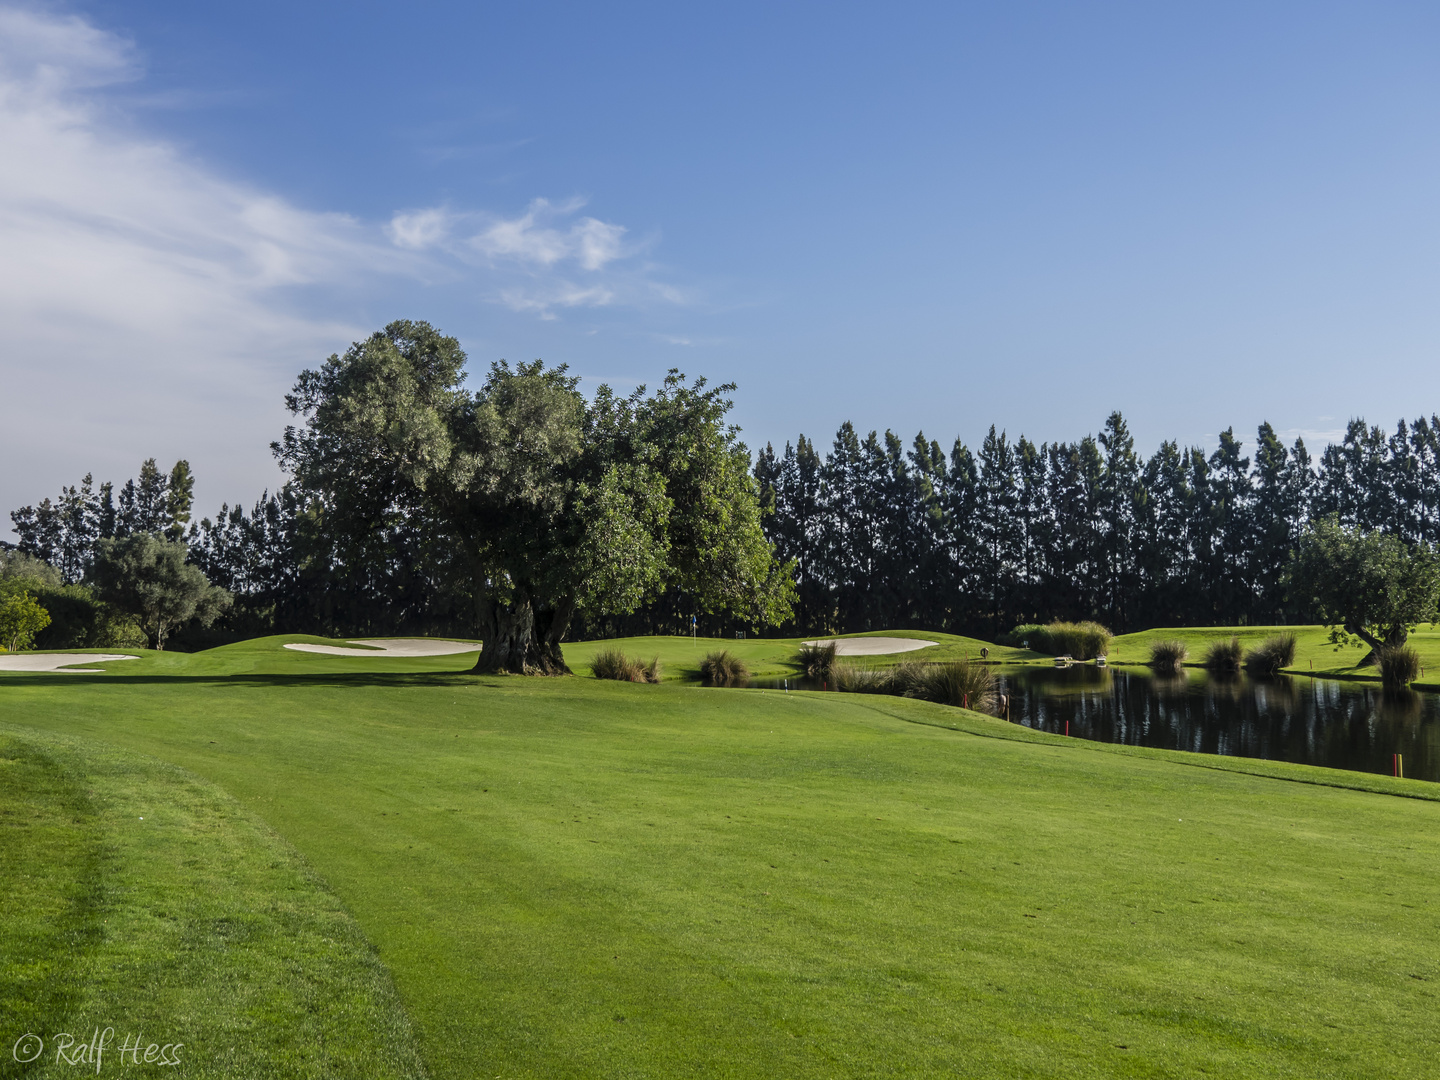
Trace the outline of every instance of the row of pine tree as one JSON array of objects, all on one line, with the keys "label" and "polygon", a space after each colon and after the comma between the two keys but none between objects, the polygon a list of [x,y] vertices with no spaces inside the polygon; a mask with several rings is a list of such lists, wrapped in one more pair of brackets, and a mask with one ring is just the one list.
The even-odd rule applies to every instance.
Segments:
[{"label": "row of pine tree", "polygon": [[1287,603],[1285,572],[1298,537],[1313,519],[1333,513],[1346,525],[1394,533],[1413,545],[1440,541],[1440,417],[1399,423],[1393,434],[1356,419],[1315,461],[1300,438],[1287,448],[1268,422],[1260,426],[1251,456],[1230,428],[1212,453],[1166,441],[1148,458],[1138,454],[1124,418],[1116,411],[1096,437],[1040,445],[991,428],[976,452],[957,439],[948,454],[921,433],[908,448],[891,432],[862,438],[847,421],[824,457],[804,435],[778,453],[768,444],[753,469],[768,509],[767,532],[782,556],[796,560],[799,594],[794,632],[851,632],[888,627],[916,627],[995,635],[1023,622],[1096,617],[1118,631],[1155,626],[1263,624],[1303,621],[1308,615]]}]

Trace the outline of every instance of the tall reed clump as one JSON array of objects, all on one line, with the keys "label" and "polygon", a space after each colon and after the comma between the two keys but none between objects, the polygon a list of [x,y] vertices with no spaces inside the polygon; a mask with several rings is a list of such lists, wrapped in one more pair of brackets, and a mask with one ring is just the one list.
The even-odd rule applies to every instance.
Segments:
[{"label": "tall reed clump", "polygon": [[1294,662],[1297,643],[1297,636],[1293,633],[1283,633],[1267,638],[1245,656],[1245,668],[1264,674],[1274,675],[1284,668],[1292,666]]},{"label": "tall reed clump", "polygon": [[727,649],[707,654],[700,666],[703,685],[713,687],[745,687],[749,680],[748,668],[739,658],[733,656]]},{"label": "tall reed clump", "polygon": [[594,678],[641,683],[656,684],[660,682],[660,672],[661,666],[658,657],[654,658],[647,664],[627,656],[619,648],[606,648],[597,653],[591,664],[591,671]]},{"label": "tall reed clump", "polygon": [[1149,666],[1160,672],[1173,674],[1180,671],[1184,662],[1188,657],[1188,646],[1181,640],[1167,639],[1153,642],[1150,646],[1150,655]]},{"label": "tall reed clump", "polygon": [[1376,658],[1381,674],[1383,684],[1387,687],[1396,688],[1406,687],[1420,675],[1421,659],[1418,652],[1408,644],[1396,646],[1383,646],[1376,651]]},{"label": "tall reed clump", "polygon": [[831,669],[829,683],[836,691],[851,693],[893,693],[894,669],[867,666],[856,663],[837,662]]},{"label": "tall reed clump", "polygon": [[1055,621],[1044,626],[1016,628],[1027,630],[1031,649],[1057,656],[1068,655],[1078,660],[1087,660],[1108,654],[1112,634],[1106,627],[1093,621],[1085,621],[1078,623]]},{"label": "tall reed clump", "polygon": [[819,643],[802,643],[797,653],[796,662],[806,677],[819,680],[828,680],[835,669],[838,644],[834,641]]},{"label": "tall reed clump", "polygon": [[999,700],[996,678],[988,666],[963,660],[927,663],[912,660],[902,662],[892,667],[872,667],[838,662],[833,669],[833,685],[837,691],[855,693],[874,693],[908,697],[990,713],[994,712]]},{"label": "tall reed clump", "polygon": [[1206,651],[1204,665],[1208,670],[1220,672],[1234,672],[1239,670],[1243,653],[1242,645],[1238,637],[1233,637],[1228,640],[1218,640],[1211,643]]},{"label": "tall reed clump", "polygon": [[1041,634],[1045,628],[1037,624],[1019,624],[1007,634],[1000,635],[997,639],[998,644],[1019,648],[1026,648],[1038,651],[1043,651]]},{"label": "tall reed clump", "polygon": [[906,696],[992,714],[998,701],[996,680],[989,667],[960,660],[914,665],[914,669],[905,672],[904,678],[907,684],[901,692]]}]

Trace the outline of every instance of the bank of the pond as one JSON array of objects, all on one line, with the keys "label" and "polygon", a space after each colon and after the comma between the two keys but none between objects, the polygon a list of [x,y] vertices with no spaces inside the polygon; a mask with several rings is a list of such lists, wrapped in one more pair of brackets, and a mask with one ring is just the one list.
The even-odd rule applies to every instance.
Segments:
[{"label": "bank of the pond", "polygon": [[[1037,731],[1107,743],[1222,756],[1280,761],[1367,773],[1440,781],[1440,695],[1418,690],[1390,691],[1373,682],[1286,675],[1255,679],[1244,673],[1220,677],[1198,668],[1186,668],[1173,677],[1160,677],[1144,668],[1080,665],[1058,668],[1051,664],[994,666],[999,691],[1005,696],[1005,720]],[[752,680],[751,688],[801,691],[835,689],[829,681],[784,677]]]}]

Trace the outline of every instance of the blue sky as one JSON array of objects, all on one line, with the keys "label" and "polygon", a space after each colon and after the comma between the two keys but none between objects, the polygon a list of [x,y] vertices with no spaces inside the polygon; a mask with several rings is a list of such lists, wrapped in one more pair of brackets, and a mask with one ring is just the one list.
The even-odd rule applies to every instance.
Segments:
[{"label": "blue sky", "polygon": [[839,422],[977,443],[991,422],[1039,441],[1079,438],[1119,407],[1147,452],[1164,437],[1208,446],[1231,424],[1249,441],[1261,419],[1320,444],[1355,414],[1383,424],[1440,409],[1440,201],[1440,11],[1420,4],[479,5],[104,3],[0,8],[0,313],[10,330],[0,369],[11,400],[0,436],[0,509],[36,500],[88,471],[122,480],[147,456],[192,460],[201,510],[255,497],[279,478],[265,447],[287,420],[279,399],[298,371],[395,317],[424,318],[461,339],[476,373],[498,357],[566,362],[593,383],[655,383],[669,367],[739,383],[735,414],[752,446],[805,433],[827,446]]}]

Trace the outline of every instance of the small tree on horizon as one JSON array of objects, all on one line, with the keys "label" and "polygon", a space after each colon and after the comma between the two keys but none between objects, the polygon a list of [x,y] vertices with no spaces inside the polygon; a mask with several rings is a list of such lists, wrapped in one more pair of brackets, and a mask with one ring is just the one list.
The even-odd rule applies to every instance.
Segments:
[{"label": "small tree on horizon", "polygon": [[1342,526],[1334,515],[1316,522],[1301,538],[1288,572],[1288,590],[1292,602],[1331,628],[1331,640],[1338,645],[1366,643],[1374,652],[1403,645],[1416,625],[1435,622],[1440,611],[1440,557],[1427,545],[1410,546],[1395,535]]},{"label": "small tree on horizon", "polygon": [[100,540],[91,574],[100,598],[124,614],[134,617],[158,650],[163,651],[165,640],[174,629],[192,620],[209,627],[232,603],[231,593],[212,585],[198,568],[186,562],[187,547],[183,542],[166,540],[149,533],[137,533],[124,538]]}]

